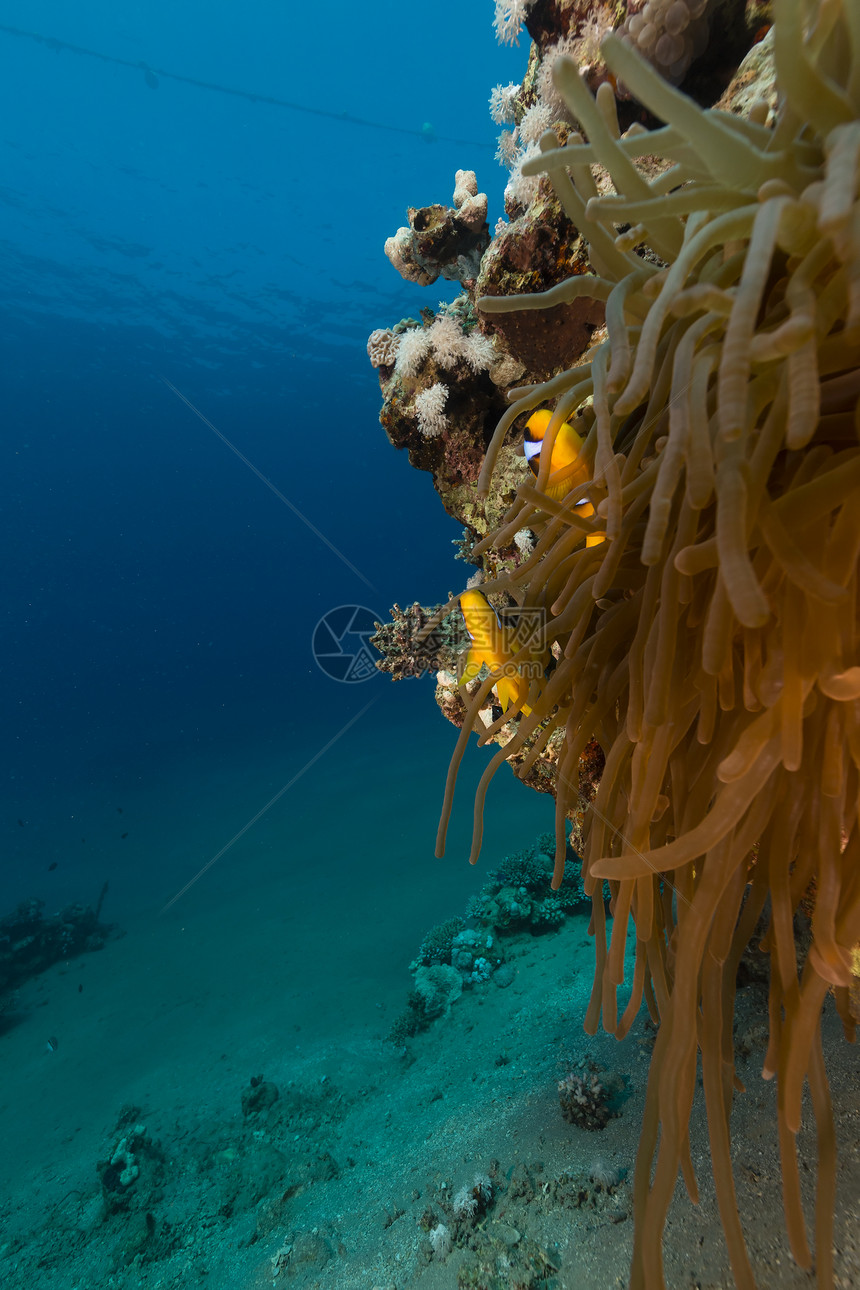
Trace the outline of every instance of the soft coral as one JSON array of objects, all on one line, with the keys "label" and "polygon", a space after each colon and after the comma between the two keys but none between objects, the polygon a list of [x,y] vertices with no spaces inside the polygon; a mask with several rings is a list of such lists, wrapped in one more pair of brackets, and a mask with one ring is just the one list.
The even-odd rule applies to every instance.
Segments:
[{"label": "soft coral", "polygon": [[494,23],[494,28],[497,38],[500,43],[518,44],[518,39],[524,20],[533,0],[496,0]]}]

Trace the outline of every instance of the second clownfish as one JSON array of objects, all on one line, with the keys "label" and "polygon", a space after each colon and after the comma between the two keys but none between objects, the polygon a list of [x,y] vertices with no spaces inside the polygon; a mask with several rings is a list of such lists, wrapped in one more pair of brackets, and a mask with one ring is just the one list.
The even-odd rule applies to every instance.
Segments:
[{"label": "second clownfish", "polygon": [[501,705],[504,710],[512,705],[521,706],[522,712],[528,714],[530,709],[523,701],[528,694],[529,682],[510,662],[517,650],[511,631],[501,624],[495,611],[483,594],[474,588],[461,593],[459,604],[471,642],[460,679],[461,685],[476,678],[484,664],[492,671],[505,669],[494,685]]}]

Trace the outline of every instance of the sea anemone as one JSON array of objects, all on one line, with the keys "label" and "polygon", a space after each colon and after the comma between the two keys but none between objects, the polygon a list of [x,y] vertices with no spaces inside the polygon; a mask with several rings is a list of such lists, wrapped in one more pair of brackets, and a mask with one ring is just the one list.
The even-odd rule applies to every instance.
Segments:
[{"label": "sea anemone", "polygon": [[[620,137],[612,90],[603,84],[593,98],[570,59],[556,61],[556,83],[588,141],[561,146],[548,131],[523,176],[548,174],[564,210],[588,240],[595,275],[575,277],[538,296],[482,299],[483,313],[545,308],[587,294],[606,301],[607,337],[567,371],[563,353],[551,380],[517,389],[489,447],[478,489],[487,493],[499,447],[521,414],[553,404],[537,479],[522,485],[502,525],[471,553],[502,552],[525,527],[538,538],[527,560],[483,585],[544,618],[512,663],[541,660],[545,671],[480,738],[516,730],[489,764],[477,792],[472,862],[480,850],[483,802],[491,775],[511,756],[523,777],[557,731],[563,735],[557,773],[555,888],[563,880],[567,819],[578,805],[580,755],[595,737],[607,759],[596,797],[586,808],[584,881],[592,901],[597,963],[585,1028],[625,1035],[644,1000],[660,1027],[652,1062],[634,1186],[636,1222],[631,1290],[663,1287],[662,1232],[680,1166],[691,1197],[698,1194],[688,1144],[699,1047],[715,1184],[735,1281],[744,1290],[755,1285],[736,1204],[728,1135],[733,1083],[732,1019],[737,966],[764,910],[771,968],[766,1078],[777,1076],[784,1201],[790,1246],[799,1265],[811,1267],[794,1144],[807,1079],[819,1138],[815,1237],[818,1286],[831,1285],[835,1155],[833,1118],[820,1041],[821,1004],[831,990],[848,1038],[853,1038],[851,951],[860,938],[860,638],[858,612],[860,448],[860,6],[853,0],[774,0],[774,45],[781,106],[771,127],[764,104],[746,119],[699,107],[667,83],[616,35],[600,51],[614,74],[666,126]],[[569,493],[559,502],[546,496],[554,436],[574,416],[585,441]],[[459,761],[497,675],[491,674],[471,698],[449,776],[437,849],[442,852]],[[618,1016],[629,919],[637,931],[631,995]],[[795,946],[792,917],[802,900],[814,900],[808,952]],[[668,168],[649,178],[633,163],[645,154],[664,158]],[[609,172],[617,193],[598,197],[591,167]],[[614,927],[607,939],[603,881],[610,884]]]}]

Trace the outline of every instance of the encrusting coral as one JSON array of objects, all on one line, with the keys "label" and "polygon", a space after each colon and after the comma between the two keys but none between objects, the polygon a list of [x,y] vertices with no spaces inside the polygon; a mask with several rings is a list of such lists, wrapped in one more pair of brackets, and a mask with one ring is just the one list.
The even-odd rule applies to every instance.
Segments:
[{"label": "encrusting coral", "polygon": [[385,243],[385,254],[404,279],[428,286],[439,277],[461,281],[474,275],[488,241],[486,220],[487,196],[479,193],[474,172],[461,170],[456,172],[452,208],[438,204],[408,211],[409,224],[400,228]]},{"label": "encrusting coral", "polygon": [[621,30],[633,46],[670,80],[676,83],[682,80],[691,63],[706,48],[708,36],[707,10],[713,7],[710,0],[643,0],[642,4],[628,4],[628,16]]},{"label": "encrusting coral", "polygon": [[585,1075],[579,1075],[574,1072],[569,1074],[558,1083],[559,1102],[562,1116],[567,1121],[581,1128],[596,1131],[604,1128],[612,1114],[609,1104],[610,1092],[594,1070]]},{"label": "encrusting coral", "polygon": [[[479,737],[487,743],[505,726],[510,735],[491,760],[477,791],[473,863],[481,847],[481,810],[490,778],[506,759],[524,776],[552,739],[557,741],[555,887],[563,877],[567,820],[578,804],[580,754],[595,737],[607,759],[598,790],[584,817],[586,891],[592,895],[597,965],[585,1027],[625,1035],[644,1000],[660,1026],[652,1060],[636,1176],[632,1290],[663,1287],[662,1235],[679,1168],[696,1199],[688,1132],[700,1050],[714,1179],[735,1282],[743,1290],[755,1284],[736,1205],[728,1121],[735,1087],[732,1021],[737,966],[764,910],[771,969],[766,1079],[776,1075],[784,1202],[790,1246],[799,1265],[811,1267],[794,1142],[807,1080],[818,1134],[818,1185],[814,1219],[817,1285],[831,1286],[836,1135],[819,1034],[822,1003],[832,993],[848,1039],[854,1039],[852,950],[860,939],[860,639],[857,598],[860,545],[860,6],[852,0],[775,0],[773,41],[780,106],[754,105],[746,118],[700,108],[664,81],[617,35],[604,40],[602,55],[616,78],[665,125],[621,133],[609,84],[592,95],[570,60],[556,61],[555,83],[583,132],[562,146],[550,130],[522,174],[548,174],[564,212],[585,237],[594,274],[579,274],[535,295],[483,297],[480,315],[542,309],[590,296],[606,303],[606,336],[574,367],[561,351],[553,375],[515,390],[484,455],[478,492],[487,494],[502,445],[523,414],[552,406],[537,477],[522,483],[501,524],[470,552],[486,565],[525,528],[537,538],[530,554],[483,585],[543,617],[512,663],[543,661],[543,673]],[[562,501],[547,496],[555,437],[571,421],[585,442]],[[448,783],[437,849],[442,853],[459,762],[497,676],[491,672],[469,700]],[[637,936],[630,997],[618,1015],[627,927],[632,918]],[[795,946],[793,916],[803,900],[813,911],[808,949]],[[636,165],[647,154],[669,163],[655,178]],[[616,192],[598,194],[593,167],[609,172]],[[602,881],[611,885],[613,925],[608,939]]]}]

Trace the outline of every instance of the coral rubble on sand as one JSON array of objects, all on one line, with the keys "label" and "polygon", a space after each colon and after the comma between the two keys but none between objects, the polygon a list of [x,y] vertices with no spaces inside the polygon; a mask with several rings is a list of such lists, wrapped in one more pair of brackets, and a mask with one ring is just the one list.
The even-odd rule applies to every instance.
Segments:
[{"label": "coral rubble on sand", "polygon": [[8,993],[56,963],[102,948],[110,935],[116,933],[115,927],[101,922],[99,917],[101,901],[96,909],[79,904],[68,905],[56,914],[45,916],[43,900],[34,899],[21,903],[12,913],[0,918],[0,997],[6,997]]}]

